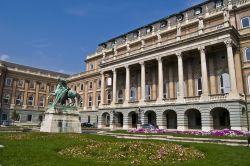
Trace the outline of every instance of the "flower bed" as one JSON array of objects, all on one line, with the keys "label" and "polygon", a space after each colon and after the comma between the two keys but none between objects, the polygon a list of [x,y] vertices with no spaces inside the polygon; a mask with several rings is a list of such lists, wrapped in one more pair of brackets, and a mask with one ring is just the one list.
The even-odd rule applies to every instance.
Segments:
[{"label": "flower bed", "polygon": [[203,131],[199,130],[181,131],[174,130],[158,129],[145,129],[139,128],[141,129],[132,129],[127,131],[130,133],[141,133],[141,134],[145,133],[160,134],[181,134],[188,135],[205,136],[214,136],[218,137],[223,136],[249,136],[250,134],[250,132],[235,130],[226,129],[222,130],[217,130]]}]

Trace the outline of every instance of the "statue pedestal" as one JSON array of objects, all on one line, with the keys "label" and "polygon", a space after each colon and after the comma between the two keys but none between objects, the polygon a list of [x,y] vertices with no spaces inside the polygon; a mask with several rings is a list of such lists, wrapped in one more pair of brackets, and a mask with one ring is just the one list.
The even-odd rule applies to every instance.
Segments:
[{"label": "statue pedestal", "polygon": [[45,116],[41,125],[40,132],[44,132],[61,133],[81,133],[81,124],[79,118],[79,113],[75,111],[69,110],[67,110],[67,108],[59,110],[51,108],[50,108],[46,111]]}]

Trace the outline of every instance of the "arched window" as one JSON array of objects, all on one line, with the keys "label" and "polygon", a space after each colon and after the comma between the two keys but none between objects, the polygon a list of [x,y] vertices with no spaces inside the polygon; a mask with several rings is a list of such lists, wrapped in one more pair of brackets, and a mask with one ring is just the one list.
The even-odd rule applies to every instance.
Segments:
[{"label": "arched window", "polygon": [[4,100],[4,104],[9,104],[10,96],[9,94],[5,94],[4,97],[3,102]]},{"label": "arched window", "polygon": [[92,97],[93,96],[89,95],[88,100],[88,106],[91,107],[92,105]]},{"label": "arched window", "polygon": [[44,107],[44,105],[45,97],[43,96],[41,96],[39,100],[39,105],[40,107]]},{"label": "arched window", "polygon": [[250,17],[245,17],[241,19],[241,27],[244,28],[250,27]]},{"label": "arched window", "polygon": [[196,81],[196,95],[199,96],[202,94],[202,78],[198,78]]},{"label": "arched window", "polygon": [[20,94],[19,93],[16,97],[16,105],[22,105],[22,95]]},{"label": "arched window", "polygon": [[117,99],[118,103],[122,103],[123,101],[123,91],[121,90],[118,91],[118,95]]},{"label": "arched window", "polygon": [[111,98],[111,93],[109,91],[107,97],[108,104],[111,104],[112,96]]},{"label": "arched window", "polygon": [[135,87],[131,87],[130,92],[130,101],[134,102],[135,100],[136,102],[136,88]]},{"label": "arched window", "polygon": [[220,92],[223,94],[231,92],[230,91],[230,78],[228,73],[224,73],[220,75]]},{"label": "arched window", "polygon": [[246,48],[245,52],[246,60],[246,61],[250,61],[250,48]]},{"label": "arched window", "polygon": [[28,105],[32,106],[34,101],[34,99],[33,95],[30,95],[28,98]]},{"label": "arched window", "polygon": [[151,86],[150,85],[146,85],[145,88],[146,88],[146,92],[145,99],[147,100],[151,100]]}]

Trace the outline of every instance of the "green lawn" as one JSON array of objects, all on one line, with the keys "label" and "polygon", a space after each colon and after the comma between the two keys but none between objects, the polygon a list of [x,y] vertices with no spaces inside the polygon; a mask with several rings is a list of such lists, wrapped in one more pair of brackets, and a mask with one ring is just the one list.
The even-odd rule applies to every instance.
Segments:
[{"label": "green lawn", "polygon": [[56,165],[60,166],[65,165],[85,165],[117,165],[171,165],[205,165],[212,166],[222,165],[239,166],[250,165],[250,147],[234,147],[221,145],[209,144],[178,143],[173,143],[164,141],[140,140],[132,140],[118,139],[106,136],[71,134],[56,134],[34,133],[0,133],[0,144],[6,146],[0,149],[0,165],[5,166],[34,166],[49,166]]},{"label": "green lawn", "polygon": [[213,136],[199,135],[183,134],[167,133],[168,134],[156,133],[133,133],[129,132],[126,130],[114,130],[116,131],[111,131],[111,133],[130,134],[147,135],[163,135],[167,136],[182,137],[199,138],[207,138],[224,139],[233,139],[246,140],[247,142],[248,137],[246,136]]}]

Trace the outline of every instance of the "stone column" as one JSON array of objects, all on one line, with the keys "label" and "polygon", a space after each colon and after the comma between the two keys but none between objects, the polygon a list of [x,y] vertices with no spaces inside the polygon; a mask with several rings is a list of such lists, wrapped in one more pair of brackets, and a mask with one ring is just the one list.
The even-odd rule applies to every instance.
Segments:
[{"label": "stone column", "polygon": [[[101,101],[100,106],[104,105],[105,103],[104,99],[105,97],[105,78],[103,70],[101,73]],[[87,93],[87,89],[86,88],[85,93]]]},{"label": "stone column", "polygon": [[46,89],[46,95],[45,102],[45,106],[48,106],[49,102],[48,95],[49,97],[50,89],[50,84],[48,83],[44,85],[47,87],[45,87]]},{"label": "stone column", "polygon": [[141,97],[140,102],[141,104],[145,103],[145,63],[143,62],[140,63],[141,67]]},{"label": "stone column", "polygon": [[193,78],[192,63],[190,59],[188,62],[188,69],[187,67],[188,73],[188,96],[194,96],[194,89]]},{"label": "stone column", "polygon": [[117,76],[116,69],[111,70],[113,71],[113,97],[112,100],[113,98],[112,103],[114,106],[116,102],[116,93],[117,89],[116,91],[117,85],[116,86],[117,82]]},{"label": "stone column", "polygon": [[204,25],[203,18],[201,15],[199,18],[199,23],[198,27],[199,29],[198,33],[199,35],[203,34]]},{"label": "stone column", "polygon": [[179,84],[178,82],[179,88],[179,93],[177,97],[178,102],[183,102],[184,98],[184,89],[183,85],[185,84],[183,84],[184,80],[183,71],[183,67],[182,54],[180,53],[175,54],[177,55],[178,61],[178,80]]},{"label": "stone column", "polygon": [[158,95],[157,102],[162,102],[163,98],[163,72],[162,61],[161,57],[159,57],[157,58],[158,62]]},{"label": "stone column", "polygon": [[13,86],[11,98],[11,103],[10,108],[14,108],[15,107],[16,93],[17,81],[14,77],[13,82]]},{"label": "stone column", "polygon": [[174,98],[174,87],[173,72],[173,66],[171,66],[173,65],[169,66],[169,98]]},{"label": "stone column", "polygon": [[27,103],[28,93],[29,81],[27,80],[25,80],[25,89],[24,94],[23,107],[25,110],[27,107]]},{"label": "stone column", "polygon": [[87,110],[88,106],[88,82],[85,82],[85,88],[84,97],[85,95],[84,100],[84,110]]},{"label": "stone column", "polygon": [[214,65],[214,61],[213,56],[210,56],[209,59],[209,66],[210,80],[210,91],[211,89],[210,93],[212,94],[216,94],[217,92],[217,88],[216,79],[215,70],[216,66]]},{"label": "stone column", "polygon": [[123,129],[127,130],[128,128],[129,130],[129,119],[128,114],[124,113],[123,116]]},{"label": "stone column", "polygon": [[96,83],[97,85],[97,80],[94,80],[93,83],[93,90],[92,103],[92,110],[96,110],[96,98],[97,88]]},{"label": "stone column", "polygon": [[205,101],[206,99],[207,101],[209,92],[208,85],[208,80],[207,67],[206,60],[205,47],[201,47],[199,48],[200,52],[201,65],[202,79],[202,97]]},{"label": "stone column", "polygon": [[125,95],[125,99],[124,104],[128,104],[130,96],[130,70],[128,65],[125,66],[126,70],[126,80]]},{"label": "stone column", "polygon": [[236,79],[235,72],[236,74],[235,69],[234,58],[232,44],[232,40],[230,39],[226,40],[225,42],[227,49],[228,65],[229,72],[230,78],[230,83],[231,87],[230,94],[228,94],[232,97],[238,97],[239,95],[237,91]]},{"label": "stone column", "polygon": [[35,97],[35,102],[34,106],[38,107],[39,103],[39,94],[40,82],[36,82],[35,86],[36,88],[35,92],[36,90]]}]

